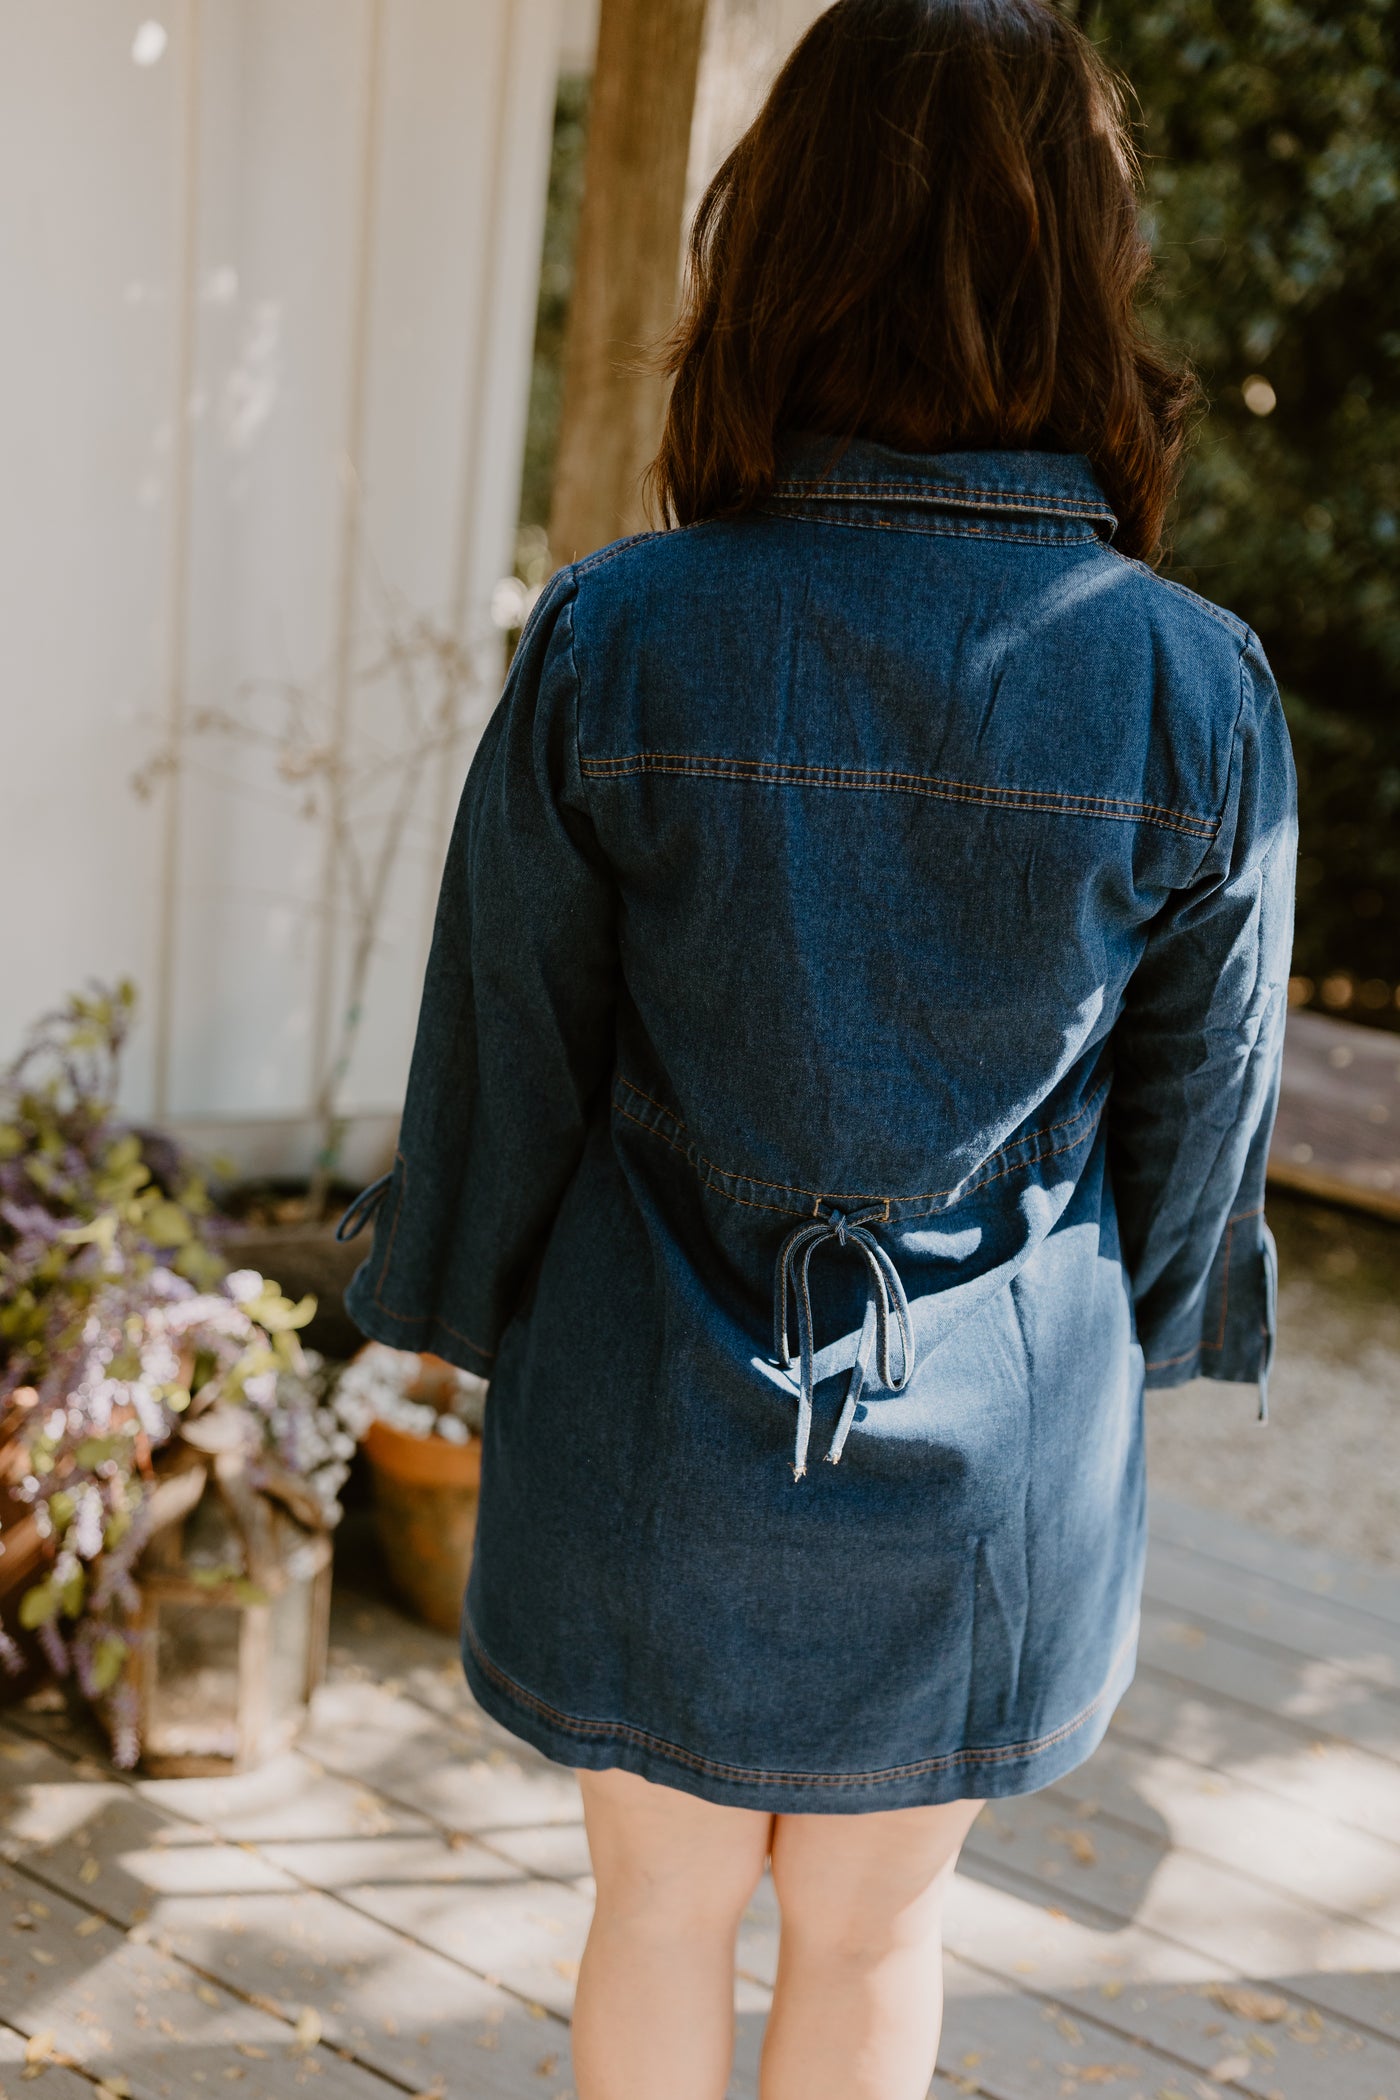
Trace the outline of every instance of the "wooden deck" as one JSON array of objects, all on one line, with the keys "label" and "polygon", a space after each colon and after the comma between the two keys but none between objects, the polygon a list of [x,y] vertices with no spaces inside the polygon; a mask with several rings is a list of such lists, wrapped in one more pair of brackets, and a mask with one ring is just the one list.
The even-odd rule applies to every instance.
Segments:
[{"label": "wooden deck", "polygon": [[1346,1023],[1316,1012],[1299,1010],[1288,1015],[1280,1104],[1269,1157],[1269,1177],[1276,1184],[1400,1220],[1400,1036],[1383,1029]]},{"label": "wooden deck", "polygon": [[[332,1671],[304,1743],[268,1769],[234,1780],[141,1781],[116,1776],[52,1703],[11,1710],[0,1725],[3,1834],[0,1899],[0,2091],[52,2100],[182,2100],[229,2091],[246,2100],[390,2100],[393,2095],[560,2100],[571,2092],[566,2022],[590,1901],[575,1785],[482,1718],[465,1694],[452,1641],[413,1627],[343,1568],[338,1580]],[[1060,1786],[983,1812],[950,1903],[946,2038],[935,2093],[1027,2100],[1086,2093],[1124,2100],[1193,2100],[1228,2092],[1268,2100],[1400,2100],[1400,1582],[1177,1504],[1158,1503],[1140,1672],[1099,1754]],[[766,1889],[742,1935],[736,2099],[750,2100],[777,1935]]]}]

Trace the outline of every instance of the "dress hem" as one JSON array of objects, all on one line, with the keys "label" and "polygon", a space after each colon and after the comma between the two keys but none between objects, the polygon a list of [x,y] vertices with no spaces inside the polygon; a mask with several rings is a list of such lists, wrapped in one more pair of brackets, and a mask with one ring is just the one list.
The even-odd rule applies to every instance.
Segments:
[{"label": "dress hem", "polygon": [[587,1719],[561,1712],[516,1682],[487,1654],[464,1611],[461,1623],[462,1662],[469,1687],[488,1716],[556,1763],[579,1770],[622,1769],[700,1798],[768,1813],[855,1813],[909,1806],[939,1805],[962,1799],[1004,1798],[1045,1788],[1084,1762],[1098,1745],[1135,1671],[1139,1624],[1136,1617],[1098,1693],[1067,1722],[1029,1741],[956,1751],[872,1772],[768,1772],[707,1758],[650,1732],[619,1721]]}]

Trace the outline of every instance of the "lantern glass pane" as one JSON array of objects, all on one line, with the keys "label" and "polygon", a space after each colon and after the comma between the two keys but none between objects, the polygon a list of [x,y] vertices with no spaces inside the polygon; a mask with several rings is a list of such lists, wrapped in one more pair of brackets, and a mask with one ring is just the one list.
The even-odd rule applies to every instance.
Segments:
[{"label": "lantern glass pane", "polygon": [[155,1681],[145,1734],[150,1751],[164,1755],[193,1754],[235,1757],[238,1747],[240,1637],[245,1613],[231,1605],[161,1599],[156,1612]]},{"label": "lantern glass pane", "polygon": [[246,1547],[233,1513],[219,1492],[206,1491],[185,1522],[181,1547],[181,1558],[186,1570],[216,1571],[227,1580],[246,1572]]},{"label": "lantern glass pane", "polygon": [[267,1715],[270,1726],[280,1734],[298,1719],[306,1697],[312,1629],[312,1584],[308,1580],[292,1578],[271,1602],[267,1668]]}]

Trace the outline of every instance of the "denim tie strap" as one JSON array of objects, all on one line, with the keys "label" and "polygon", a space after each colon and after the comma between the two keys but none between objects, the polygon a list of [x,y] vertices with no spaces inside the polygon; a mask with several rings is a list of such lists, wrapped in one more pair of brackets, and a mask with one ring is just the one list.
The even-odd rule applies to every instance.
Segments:
[{"label": "denim tie strap", "polygon": [[[792,1368],[787,1319],[789,1288],[794,1292],[797,1314],[799,1401],[793,1478],[801,1479],[806,1471],[811,1425],[815,1354],[809,1280],[811,1257],[821,1245],[852,1246],[860,1253],[867,1269],[867,1303],[861,1334],[842,1411],[826,1457],[830,1464],[839,1462],[867,1376],[872,1338],[876,1341],[876,1361],[881,1387],[898,1392],[907,1384],[915,1362],[908,1300],[893,1260],[868,1228],[885,1217],[885,1206],[879,1203],[847,1214],[830,1208],[792,1229],[780,1247],[775,1274],[775,1353],[786,1371]],[[890,1354],[891,1312],[899,1330],[901,1369],[897,1380],[892,1373]]]},{"label": "denim tie strap", "polygon": [[340,1242],[349,1241],[357,1236],[382,1202],[392,1179],[392,1172],[386,1172],[366,1187],[354,1198],[341,1217],[335,1229],[334,1238]]}]

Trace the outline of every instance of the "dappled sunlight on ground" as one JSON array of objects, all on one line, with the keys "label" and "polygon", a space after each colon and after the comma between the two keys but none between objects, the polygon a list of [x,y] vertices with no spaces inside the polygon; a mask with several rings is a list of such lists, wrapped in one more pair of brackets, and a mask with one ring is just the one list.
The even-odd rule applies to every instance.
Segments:
[{"label": "dappled sunlight on ground", "polygon": [[[41,2071],[40,2095],[92,2100],[94,2077],[131,2100],[185,2100],[207,2088],[268,2100],[316,2090],[334,2099],[570,2097],[567,2021],[592,1899],[576,1782],[488,1722],[469,1700],[452,1640],[408,1623],[385,1599],[352,1516],[336,1591],[331,1673],[300,1746],[255,1772],[228,1779],[146,1780],[111,1774],[92,1729],[48,1694],[0,1720],[4,1866],[0,1870],[0,2085]],[[1139,1672],[1096,1756],[1052,1789],[988,1806],[975,1824],[948,1907],[948,2012],[937,2094],[1013,2100],[1102,2093],[1124,2100],[1202,2100],[1235,2091],[1263,2100],[1400,2100],[1400,1581],[1158,1498]],[[740,1932],[734,2100],[752,2100],[779,1934],[771,1884],[763,1883]]]}]

